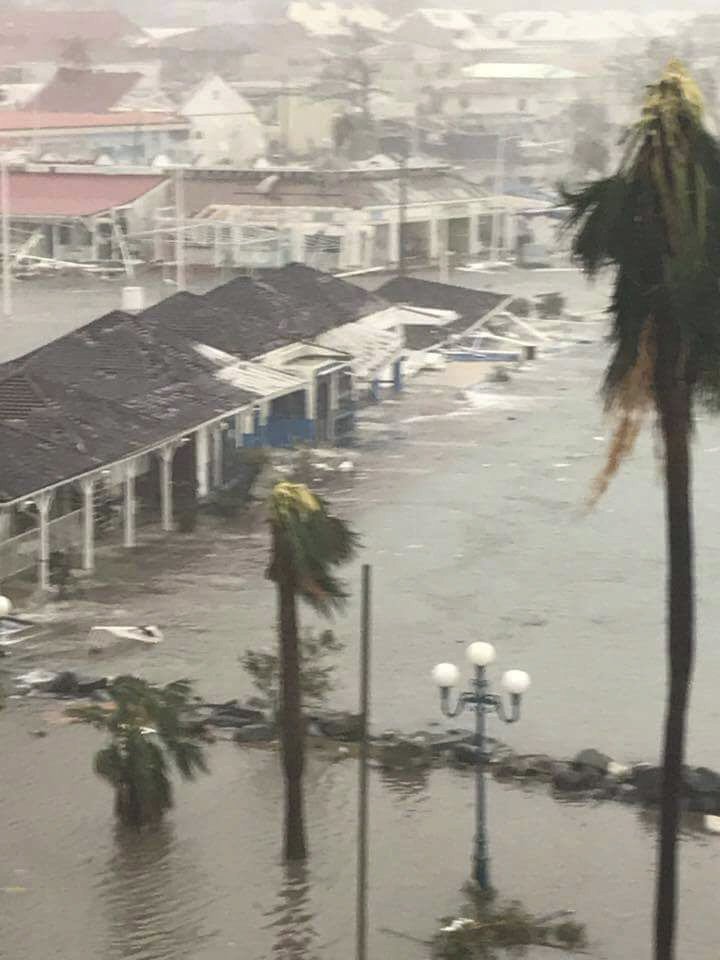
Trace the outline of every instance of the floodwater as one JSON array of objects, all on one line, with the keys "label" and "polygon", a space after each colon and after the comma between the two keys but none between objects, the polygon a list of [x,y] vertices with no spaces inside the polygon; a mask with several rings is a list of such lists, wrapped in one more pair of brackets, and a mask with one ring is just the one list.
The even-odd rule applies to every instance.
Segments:
[{"label": "floodwater", "polygon": [[[425,729],[440,718],[428,671],[440,658],[462,661],[464,644],[486,638],[498,646],[498,668],[527,668],[534,679],[519,725],[492,732],[521,749],[565,756],[592,745],[624,761],[657,759],[664,684],[662,488],[650,433],[594,512],[583,509],[591,481],[602,462],[605,430],[596,393],[606,353],[598,344],[546,358],[505,385],[487,385],[465,394],[430,375],[414,381],[401,401],[367,413],[354,473],[332,499],[362,534],[374,581],[373,722],[378,728]],[[353,953],[355,763],[312,758],[307,787],[312,854],[307,869],[288,873],[279,862],[281,776],[275,752],[220,743],[211,748],[212,776],[177,788],[177,807],[161,832],[139,838],[115,835],[109,791],[90,772],[97,733],[62,724],[58,703],[13,701],[0,719],[4,787],[0,793],[0,956],[28,960],[192,960],[333,960]],[[273,642],[274,597],[263,575],[268,543],[258,517],[204,528],[190,538],[147,536],[134,558],[101,555],[100,579],[72,609],[60,607],[56,621],[3,665],[19,672],[32,666],[118,672],[132,669],[159,681],[189,675],[206,698],[220,700],[251,692],[238,660],[245,649]],[[573,908],[589,928],[593,957],[614,960],[649,958],[655,829],[652,815],[620,805],[557,802],[543,789],[490,784],[489,800],[494,882],[501,891],[544,913]],[[375,960],[421,960],[438,917],[458,909],[470,855],[473,790],[469,774],[441,769],[409,781],[372,776],[371,957]],[[712,632],[720,617],[715,585],[720,577],[720,508],[715,494],[720,447],[719,424],[701,421],[696,442],[700,645],[690,727],[690,760],[718,768],[720,650]],[[708,960],[717,955],[715,921],[720,840],[687,828],[682,850],[682,960]],[[159,623],[167,639],[157,650],[88,663],[82,642],[90,623]],[[358,603],[355,595],[335,627],[345,644],[333,703],[342,708],[356,704]],[[359,564],[346,571],[357,591]],[[43,740],[29,734],[40,727],[50,732]]]}]

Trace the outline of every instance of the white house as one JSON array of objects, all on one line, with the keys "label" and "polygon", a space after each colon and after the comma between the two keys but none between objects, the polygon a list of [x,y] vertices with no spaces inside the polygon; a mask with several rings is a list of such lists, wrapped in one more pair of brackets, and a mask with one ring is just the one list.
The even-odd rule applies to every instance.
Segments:
[{"label": "white house", "polygon": [[266,140],[264,128],[251,104],[238,92],[219,76],[211,75],[204,80],[180,109],[179,113],[190,122],[190,144],[195,162],[204,165],[230,163],[234,166],[242,166],[250,164],[266,153]]}]

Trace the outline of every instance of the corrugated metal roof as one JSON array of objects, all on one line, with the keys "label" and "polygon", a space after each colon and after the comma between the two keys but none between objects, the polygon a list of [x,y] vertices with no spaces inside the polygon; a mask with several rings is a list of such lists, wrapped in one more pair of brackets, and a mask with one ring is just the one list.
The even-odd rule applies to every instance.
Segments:
[{"label": "corrugated metal roof", "polygon": [[378,329],[386,330],[402,326],[443,326],[458,319],[458,314],[450,310],[443,310],[406,306],[393,306],[365,318],[364,322]]},{"label": "corrugated metal roof", "polygon": [[205,344],[198,344],[195,348],[200,355],[218,365],[217,378],[223,382],[246,391],[265,397],[286,393],[291,393],[304,388],[308,380],[259,362],[238,361],[232,355]]},{"label": "corrugated metal roof", "polygon": [[351,367],[356,378],[367,378],[393,361],[403,349],[404,339],[401,333],[389,330],[380,330],[363,320],[360,320],[329,331],[317,338],[316,342],[349,354],[352,358]]},{"label": "corrugated metal roof", "polygon": [[34,173],[22,171],[10,171],[10,209],[12,217],[53,217],[60,216],[75,217],[88,216],[131,203],[163,183],[165,178],[161,176],[135,175],[116,175],[77,173]]}]

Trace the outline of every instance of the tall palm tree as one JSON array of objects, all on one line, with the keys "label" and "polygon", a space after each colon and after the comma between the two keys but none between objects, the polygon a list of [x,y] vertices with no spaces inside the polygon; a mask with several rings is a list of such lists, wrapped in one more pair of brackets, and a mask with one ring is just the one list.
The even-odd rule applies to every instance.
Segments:
[{"label": "tall palm tree", "polygon": [[671,61],[658,83],[649,86],[640,120],[628,133],[623,160],[615,173],[564,197],[571,207],[569,223],[575,230],[573,250],[590,276],[609,264],[616,273],[610,309],[614,349],[604,384],[607,408],[617,417],[606,465],[595,492],[599,496],[635,442],[645,415],[654,410],[663,442],[668,556],[668,596],[667,641],[669,680],[664,735],[662,804],[656,899],[655,960],[672,960],[676,921],[676,843],[680,816],[687,713],[694,654],[695,629],[690,442],[695,401],[720,407],[720,149],[703,124],[703,105],[697,88],[679,63]]},{"label": "tall palm tree", "polygon": [[198,772],[208,772],[200,741],[202,737],[202,727],[193,721],[194,706],[190,682],[183,679],[160,688],[134,676],[121,676],[114,679],[108,687],[111,703],[109,710],[99,704],[70,708],[67,712],[73,718],[92,725],[108,734],[111,741],[95,755],[94,768],[98,775],[109,782],[115,791],[115,813],[121,824],[136,828],[159,822],[173,804],[172,787],[169,768],[172,761],[183,779],[193,779]]},{"label": "tall palm tree", "polygon": [[297,601],[298,597],[327,617],[344,602],[347,596],[343,584],[334,576],[333,568],[351,559],[358,547],[358,537],[342,520],[332,514],[326,502],[312,493],[305,485],[282,482],[274,487],[269,502],[268,513],[272,537],[271,556],[266,576],[276,584],[278,603],[278,626],[281,668],[281,690],[280,709],[281,741],[286,791],[284,841],[285,860],[303,860],[307,854],[304,820],[302,782],[304,767],[304,737]]}]

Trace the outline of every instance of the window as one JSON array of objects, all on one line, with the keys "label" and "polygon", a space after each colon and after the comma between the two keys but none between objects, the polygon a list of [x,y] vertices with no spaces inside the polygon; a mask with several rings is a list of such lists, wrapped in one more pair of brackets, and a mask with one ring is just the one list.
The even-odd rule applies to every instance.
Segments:
[{"label": "window", "polygon": [[527,111],[527,100],[524,98],[522,98],[518,100],[518,111],[523,112]]},{"label": "window", "polygon": [[466,110],[470,107],[470,98],[466,96],[462,96],[458,98],[458,104],[461,109]]},{"label": "window", "polygon": [[59,244],[63,246],[69,245],[72,241],[72,232],[70,226],[66,225],[62,225],[59,227],[58,240]]},{"label": "window", "polygon": [[212,99],[216,101],[220,99],[221,93],[220,95],[220,90],[216,89],[215,88],[212,92]]},{"label": "window", "polygon": [[195,140],[202,140],[203,138],[203,133],[200,131],[196,131],[193,136]]}]

